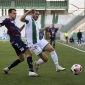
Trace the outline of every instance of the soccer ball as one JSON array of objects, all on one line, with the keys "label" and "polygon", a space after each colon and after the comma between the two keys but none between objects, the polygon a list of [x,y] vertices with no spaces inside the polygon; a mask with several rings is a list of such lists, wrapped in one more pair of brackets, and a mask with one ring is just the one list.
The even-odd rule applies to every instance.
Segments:
[{"label": "soccer ball", "polygon": [[74,64],[71,68],[72,73],[76,75],[80,74],[82,71],[82,66],[79,64]]}]

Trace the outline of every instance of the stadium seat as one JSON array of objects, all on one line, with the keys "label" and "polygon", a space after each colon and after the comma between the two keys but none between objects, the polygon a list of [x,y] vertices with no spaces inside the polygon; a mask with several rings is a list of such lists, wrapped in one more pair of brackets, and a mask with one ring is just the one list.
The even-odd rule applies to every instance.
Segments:
[{"label": "stadium seat", "polygon": [[[61,23],[64,23],[68,21],[69,23],[63,25],[61,29],[61,32],[65,32],[68,31],[79,22],[85,17],[83,16],[72,16],[75,17],[70,19],[72,20],[65,19],[64,22]],[[68,18],[70,18],[69,15]]]},{"label": "stadium seat", "polygon": [[10,0],[1,0],[0,2],[0,6],[11,6],[11,4]]}]

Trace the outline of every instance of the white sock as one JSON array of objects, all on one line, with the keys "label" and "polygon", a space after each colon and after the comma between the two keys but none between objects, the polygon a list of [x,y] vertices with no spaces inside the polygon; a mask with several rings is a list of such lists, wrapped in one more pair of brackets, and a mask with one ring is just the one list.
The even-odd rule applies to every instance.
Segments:
[{"label": "white sock", "polygon": [[45,62],[41,59],[40,59],[35,63],[38,65],[40,65],[44,63]]},{"label": "white sock", "polygon": [[52,58],[54,63],[57,69],[59,67],[58,58],[58,57],[55,51],[52,51],[51,53],[50,51],[51,57]]}]

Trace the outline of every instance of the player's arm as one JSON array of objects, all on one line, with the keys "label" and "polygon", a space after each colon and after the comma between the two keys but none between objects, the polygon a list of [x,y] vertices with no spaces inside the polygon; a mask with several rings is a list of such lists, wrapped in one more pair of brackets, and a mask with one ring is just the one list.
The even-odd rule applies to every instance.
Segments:
[{"label": "player's arm", "polygon": [[49,29],[48,32],[48,36],[51,37],[51,29]]},{"label": "player's arm", "polygon": [[39,29],[40,32],[42,32],[50,28],[50,26],[47,27]]},{"label": "player's arm", "polygon": [[0,28],[2,26],[0,22]]},{"label": "player's arm", "polygon": [[55,34],[56,34],[59,28],[55,28],[56,30],[55,29]]},{"label": "player's arm", "polygon": [[25,17],[26,19],[26,16],[31,12],[35,10],[33,9],[30,10],[25,13],[24,14],[21,18],[20,20],[23,22],[26,22]]},{"label": "player's arm", "polygon": [[25,25],[26,24],[22,25],[19,29],[21,31],[24,29]]},{"label": "player's arm", "polygon": [[5,20],[4,20],[0,23],[0,27],[4,26],[5,24],[6,26],[7,20],[6,18]]},{"label": "player's arm", "polygon": [[48,36],[51,37],[51,33],[49,32],[48,31]]}]

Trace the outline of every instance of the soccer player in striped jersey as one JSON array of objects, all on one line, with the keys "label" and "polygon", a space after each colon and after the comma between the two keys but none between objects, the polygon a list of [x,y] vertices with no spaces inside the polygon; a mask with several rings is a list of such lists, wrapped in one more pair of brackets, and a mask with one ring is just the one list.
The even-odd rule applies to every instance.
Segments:
[{"label": "soccer player in striped jersey", "polygon": [[[32,51],[38,56],[41,58],[39,60],[35,62],[36,67],[40,66],[38,65],[45,63],[43,62],[47,62],[48,58],[47,57],[43,51],[44,50],[49,52],[53,60],[56,67],[56,71],[62,71],[66,69],[67,68],[64,68],[60,66],[58,61],[58,57],[53,47],[43,38],[40,38],[42,37],[38,34],[40,34],[39,27],[36,21],[37,20],[39,16],[39,12],[35,10],[33,10],[33,9],[28,11],[21,17],[21,21],[24,22],[26,22],[26,29],[25,30],[27,31],[25,31],[27,38],[28,46],[30,49]],[[31,17],[27,16],[31,11],[32,15]]]},{"label": "soccer player in striped jersey", "polygon": [[55,44],[56,34],[58,30],[58,28],[55,28],[53,23],[52,26],[49,30],[50,43],[53,47],[54,48],[55,48]]}]

